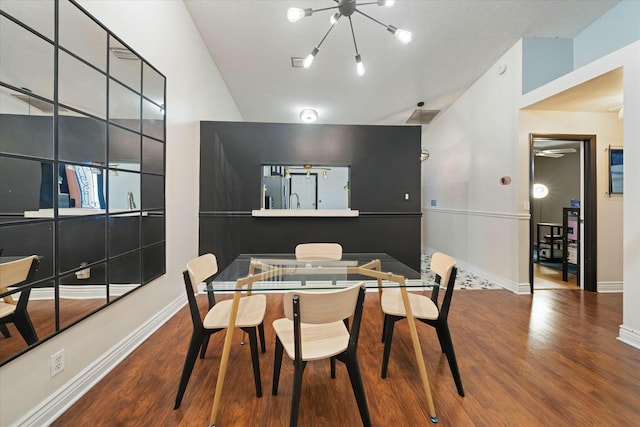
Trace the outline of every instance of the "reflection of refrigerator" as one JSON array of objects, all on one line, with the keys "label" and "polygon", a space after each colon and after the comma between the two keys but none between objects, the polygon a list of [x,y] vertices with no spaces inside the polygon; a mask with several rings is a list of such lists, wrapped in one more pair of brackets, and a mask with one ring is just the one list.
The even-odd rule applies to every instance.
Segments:
[{"label": "reflection of refrigerator", "polygon": [[264,176],[264,184],[266,188],[265,195],[265,209],[288,209],[287,200],[287,196],[289,192],[288,186],[290,181],[283,177],[273,175],[273,176]]}]

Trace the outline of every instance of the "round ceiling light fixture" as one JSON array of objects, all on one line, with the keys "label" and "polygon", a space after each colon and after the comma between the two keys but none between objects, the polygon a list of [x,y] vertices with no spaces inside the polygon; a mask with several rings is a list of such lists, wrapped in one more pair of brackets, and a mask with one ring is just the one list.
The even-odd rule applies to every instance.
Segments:
[{"label": "round ceiling light fixture", "polygon": [[318,112],[314,109],[302,109],[300,113],[300,118],[303,122],[308,123],[314,122],[317,121],[318,117]]},{"label": "round ceiling light fixture", "polygon": [[537,199],[540,199],[545,197],[549,194],[549,190],[548,189],[544,184],[536,183],[535,183],[533,187],[533,197]]}]

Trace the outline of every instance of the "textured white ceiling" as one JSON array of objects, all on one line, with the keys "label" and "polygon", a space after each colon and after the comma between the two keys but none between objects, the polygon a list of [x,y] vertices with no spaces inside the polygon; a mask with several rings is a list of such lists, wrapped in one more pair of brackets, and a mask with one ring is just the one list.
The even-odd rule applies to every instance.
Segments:
[{"label": "textured white ceiling", "polygon": [[394,7],[362,6],[361,10],[384,23],[413,32],[413,42],[404,46],[381,26],[357,14],[352,17],[358,47],[367,71],[363,78],[355,74],[354,48],[347,19],[341,19],[326,39],[311,69],[291,68],[291,57],[305,57],[321,39],[329,27],[330,12],[319,12],[294,24],[287,22],[286,12],[289,7],[318,8],[335,6],[332,0],[260,1],[238,0],[184,0],[244,119],[259,122],[297,122],[301,108],[312,107],[318,110],[321,123],[382,124],[404,124],[420,100],[424,102],[424,110],[443,110],[465,91],[504,53],[521,37],[548,37],[573,38],[615,4],[618,0],[398,0]]}]

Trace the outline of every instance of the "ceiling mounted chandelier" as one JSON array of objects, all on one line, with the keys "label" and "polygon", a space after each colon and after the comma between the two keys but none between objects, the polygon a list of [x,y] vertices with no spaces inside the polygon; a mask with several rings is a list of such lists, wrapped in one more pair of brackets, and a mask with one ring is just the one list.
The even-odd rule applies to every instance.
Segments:
[{"label": "ceiling mounted chandelier", "polygon": [[411,42],[412,36],[411,32],[400,29],[392,25],[387,25],[368,15],[359,10],[358,7],[368,5],[375,4],[388,7],[393,6],[396,0],[383,0],[371,1],[359,3],[355,0],[333,0],[339,5],[318,9],[313,9],[289,8],[287,12],[287,17],[290,22],[296,22],[305,17],[310,16],[315,12],[337,9],[337,12],[330,17],[330,27],[321,40],[313,49],[309,55],[303,61],[303,68],[309,68],[313,62],[318,52],[320,47],[339,19],[343,16],[348,18],[355,49],[356,70],[359,76],[364,75],[365,69],[357,45],[351,17],[355,12],[384,27],[393,34],[404,44]]}]

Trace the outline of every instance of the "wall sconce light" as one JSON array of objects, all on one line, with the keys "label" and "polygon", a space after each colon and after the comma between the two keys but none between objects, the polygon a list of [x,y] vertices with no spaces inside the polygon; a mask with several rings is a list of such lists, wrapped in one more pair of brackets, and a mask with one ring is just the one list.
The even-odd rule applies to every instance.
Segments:
[{"label": "wall sconce light", "polygon": [[426,149],[422,149],[420,153],[420,161],[424,161],[428,159],[430,155],[429,151]]},{"label": "wall sconce light", "polygon": [[303,122],[308,123],[314,122],[317,121],[318,117],[318,112],[314,109],[302,109],[300,113],[300,118]]}]

